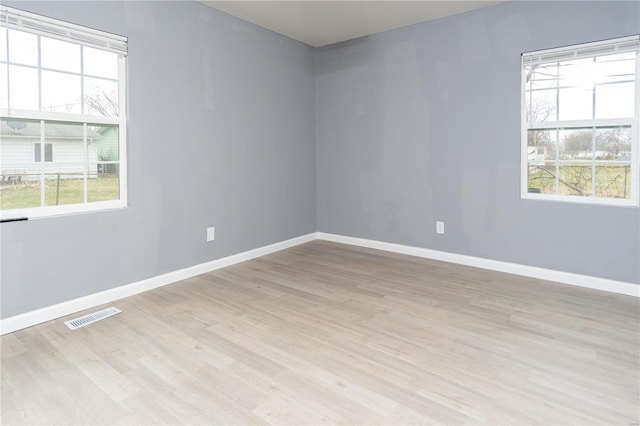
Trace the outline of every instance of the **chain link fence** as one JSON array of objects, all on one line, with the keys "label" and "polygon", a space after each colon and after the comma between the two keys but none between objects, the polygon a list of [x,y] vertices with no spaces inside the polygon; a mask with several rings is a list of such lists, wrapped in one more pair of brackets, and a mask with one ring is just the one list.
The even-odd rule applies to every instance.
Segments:
[{"label": "chain link fence", "polygon": [[528,184],[529,192],[536,193],[601,197],[610,198],[629,199],[631,194],[631,164],[596,164],[594,178],[593,173],[593,168],[591,164],[578,165],[574,164],[561,164],[557,165],[548,163],[544,165],[529,165]]},{"label": "chain link fence", "polygon": [[51,206],[82,203],[86,201],[90,202],[116,200],[120,198],[119,164],[108,163],[110,164],[100,164],[91,172],[86,174],[86,183],[84,172],[52,172],[38,173],[33,172],[3,171],[0,180],[0,208],[4,210],[37,207],[42,206],[42,199],[44,195],[44,206]]}]

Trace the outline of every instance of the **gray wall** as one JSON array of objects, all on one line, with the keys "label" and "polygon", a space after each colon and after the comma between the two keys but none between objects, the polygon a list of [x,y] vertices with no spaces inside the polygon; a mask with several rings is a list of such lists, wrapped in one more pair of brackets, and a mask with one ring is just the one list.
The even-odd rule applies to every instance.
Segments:
[{"label": "gray wall", "polygon": [[[640,32],[640,3],[512,2],[317,50],[192,2],[70,2],[3,2],[10,6],[129,36],[129,209],[51,218],[0,225],[1,318],[8,317],[318,230],[489,258],[631,282],[640,281],[640,218],[639,209],[527,201],[519,199],[520,52],[631,34]],[[205,227],[216,226],[216,242],[205,243]],[[434,220],[446,221],[446,235],[435,235]]]},{"label": "gray wall", "polygon": [[[125,210],[67,216],[4,224],[0,226],[2,319],[11,316],[308,233],[316,231],[315,156],[315,133],[314,49],[193,2],[2,2],[6,5],[119,34],[129,36],[128,84],[129,88],[128,166],[130,207]],[[205,243],[205,227],[216,226],[216,242]]]},{"label": "gray wall", "polygon": [[[512,2],[319,49],[316,55],[316,127],[318,218],[319,231],[409,245],[636,283],[640,282],[640,209],[520,200],[520,53],[529,51],[640,33],[640,2],[570,2]],[[435,234],[435,220],[445,221],[446,235]]]}]

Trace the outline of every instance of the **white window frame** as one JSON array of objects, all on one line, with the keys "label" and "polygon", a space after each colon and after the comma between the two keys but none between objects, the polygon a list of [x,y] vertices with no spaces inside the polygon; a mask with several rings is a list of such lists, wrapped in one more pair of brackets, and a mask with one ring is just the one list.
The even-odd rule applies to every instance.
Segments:
[{"label": "white window frame", "polygon": [[[531,52],[523,53],[521,57],[521,198],[524,199],[620,206],[639,206],[640,194],[640,96],[640,52],[638,48],[640,44],[640,35],[633,36]],[[589,196],[580,196],[534,193],[528,192],[528,130],[560,130],[574,128],[589,128],[606,127],[631,126],[631,193],[629,199],[612,198]],[[636,51],[635,98],[635,114],[633,118],[625,119],[606,119],[562,120],[532,123],[527,122],[527,112],[526,97],[527,85],[525,67],[530,61],[546,63],[569,60],[569,54],[573,54],[572,59],[588,58],[601,55],[614,54],[619,50],[626,51]]]},{"label": "white window frame", "polygon": [[[40,144],[44,147],[44,135],[43,128],[46,121],[66,122],[70,124],[84,124],[86,136],[86,126],[94,124],[117,125],[119,142],[119,200],[86,202],[86,171],[85,175],[85,199],[83,203],[52,206],[44,206],[44,198],[40,207],[5,210],[0,210],[0,220],[23,218],[33,219],[60,215],[102,211],[127,207],[127,133],[126,70],[127,38],[109,33],[0,5],[0,31],[7,31],[11,28],[88,47],[109,51],[118,54],[118,96],[119,112],[118,117],[109,117],[95,115],[12,109],[10,103],[8,108],[0,108],[0,117],[30,120],[39,120],[41,127]],[[1,88],[9,93],[9,87]],[[41,156],[45,154],[43,147]],[[7,83],[10,84],[10,74]],[[88,164],[85,160],[85,170]],[[41,181],[45,178],[43,173]]]}]

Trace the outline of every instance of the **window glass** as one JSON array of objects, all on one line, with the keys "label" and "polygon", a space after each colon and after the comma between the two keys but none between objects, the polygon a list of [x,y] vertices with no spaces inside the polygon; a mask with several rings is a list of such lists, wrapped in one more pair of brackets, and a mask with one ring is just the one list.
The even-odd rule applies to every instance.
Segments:
[{"label": "window glass", "polygon": [[118,56],[114,53],[88,47],[83,47],[83,57],[84,73],[87,75],[107,78],[110,79],[118,79]]},{"label": "window glass", "polygon": [[[125,118],[122,114],[124,93],[118,93],[125,80],[123,65],[126,53],[126,38],[49,19],[4,6],[0,12],[0,81],[0,107],[8,112],[1,117],[0,144],[0,214],[1,218],[44,216],[73,212],[80,212],[125,206],[126,189],[121,173],[124,169]],[[24,31],[4,28],[8,12],[23,25]],[[67,39],[58,39],[65,33]]]},{"label": "window glass", "polygon": [[[38,163],[42,161],[42,143],[34,143],[34,162]],[[52,144],[44,144],[45,151],[44,162],[53,162],[53,149]]]},{"label": "window glass", "polygon": [[12,29],[9,29],[8,33],[9,41],[9,53],[8,57],[10,63],[34,66],[38,66],[38,37],[34,34],[30,34],[25,32]]},{"label": "window glass", "polygon": [[80,46],[76,44],[66,42],[44,37],[40,37],[41,47],[41,63],[42,67],[56,70],[80,73],[81,69],[80,64]]},{"label": "window glass", "polygon": [[565,201],[593,202],[637,205],[639,197],[638,162],[633,160],[638,157],[638,113],[636,109],[637,95],[637,58],[640,42],[638,36],[602,43],[590,44],[523,54],[523,73],[522,96],[525,107],[523,111],[523,146],[522,195],[528,198],[559,199]]},{"label": "window glass", "polygon": [[625,83],[614,83],[599,85],[595,87],[595,96],[596,102],[595,107],[595,118],[601,119],[608,118],[631,118],[634,116],[635,102],[635,85],[632,81]]},{"label": "window glass", "polygon": [[81,78],[79,75],[43,70],[41,75],[42,83],[42,111],[73,113],[77,114],[81,113]]},{"label": "window glass", "polygon": [[6,62],[7,60],[7,52],[6,43],[7,39],[6,36],[6,32],[4,29],[0,28],[0,61],[2,61]]},{"label": "window glass", "polygon": [[84,82],[84,97],[85,113],[92,115],[98,115],[108,117],[113,117],[118,115],[119,111],[119,105],[118,86],[116,81],[101,79],[97,78],[85,77]]},{"label": "window glass", "polygon": [[9,67],[10,77],[9,87],[10,89],[10,107],[13,109],[38,110],[38,73],[37,69],[12,65]]}]

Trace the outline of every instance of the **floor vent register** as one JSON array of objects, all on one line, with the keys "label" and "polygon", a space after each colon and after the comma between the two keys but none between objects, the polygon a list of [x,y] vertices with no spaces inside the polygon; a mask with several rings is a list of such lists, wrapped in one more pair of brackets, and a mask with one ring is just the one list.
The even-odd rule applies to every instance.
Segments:
[{"label": "floor vent register", "polygon": [[114,307],[111,307],[106,309],[93,313],[74,319],[65,322],[68,328],[74,330],[88,325],[117,314],[122,311]]}]

